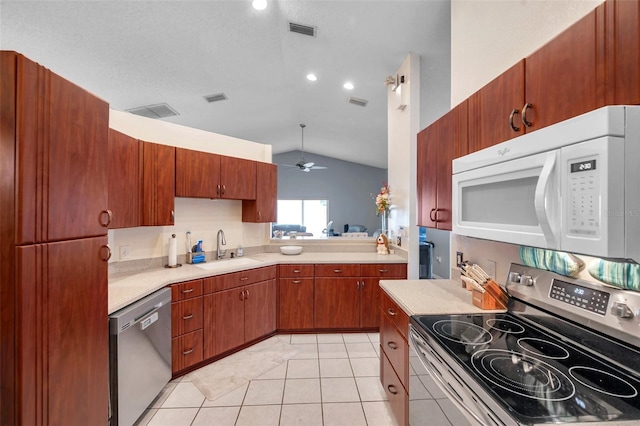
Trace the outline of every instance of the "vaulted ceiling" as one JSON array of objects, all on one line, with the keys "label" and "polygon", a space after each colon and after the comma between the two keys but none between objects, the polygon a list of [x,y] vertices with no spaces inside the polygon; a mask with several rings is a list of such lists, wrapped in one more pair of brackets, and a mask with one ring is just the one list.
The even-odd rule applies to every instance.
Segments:
[{"label": "vaulted ceiling", "polygon": [[[249,0],[219,1],[132,1],[0,1],[0,48],[7,50],[16,50],[108,101],[114,110],[127,110],[141,106],[166,103],[179,114],[162,120],[272,145],[274,154],[300,149],[300,123],[305,123],[305,151],[354,162],[386,168],[387,152],[387,93],[384,82],[386,75],[393,75],[409,52],[417,52],[435,75],[449,69],[450,1],[317,0],[271,1],[265,11],[254,10]],[[289,31],[289,22],[316,27],[315,37]],[[224,92],[226,100],[209,103],[203,97]],[[350,96],[368,101],[365,107],[346,102]],[[306,77],[310,72],[317,75],[318,81],[310,82]],[[349,91],[342,86],[348,80],[355,88]]]}]

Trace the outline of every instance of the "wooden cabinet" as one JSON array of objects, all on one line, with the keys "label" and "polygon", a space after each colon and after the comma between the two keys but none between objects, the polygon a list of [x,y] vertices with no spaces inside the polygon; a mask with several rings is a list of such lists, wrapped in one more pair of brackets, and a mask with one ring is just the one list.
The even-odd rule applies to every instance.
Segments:
[{"label": "wooden cabinet", "polygon": [[406,264],[320,264],[315,266],[314,313],[314,328],[319,329],[369,329],[378,328],[380,324],[378,311],[379,301],[379,282],[380,278],[397,279],[406,277]]},{"label": "wooden cabinet", "polygon": [[140,141],[139,157],[141,173],[140,197],[140,226],[170,226],[174,224],[175,165],[175,147]]},{"label": "wooden cabinet", "polygon": [[109,222],[107,203],[108,104],[16,52],[1,51],[0,57],[0,206],[0,334],[2,341],[0,348],[0,424],[102,424],[108,417],[107,260],[109,256],[106,233]]},{"label": "wooden cabinet", "polygon": [[217,276],[204,279],[203,313],[204,317],[203,333],[204,339],[204,358],[209,359],[239,347],[249,342],[270,334],[274,332],[276,328],[276,266],[251,269],[251,270]]},{"label": "wooden cabinet", "polygon": [[[15,331],[10,334],[15,340],[15,398],[16,402],[15,424],[36,424],[47,418],[48,424],[101,424],[108,417],[108,358],[109,354],[107,316],[107,236],[16,247]],[[13,339],[5,339],[2,344],[4,348]],[[4,416],[3,423],[10,424],[9,417]],[[11,377],[3,372],[3,381]]]},{"label": "wooden cabinet", "polygon": [[202,280],[194,280],[170,285],[172,296],[171,310],[172,350],[172,372],[174,376],[178,373],[199,363],[203,360],[203,325],[204,321],[202,287]]},{"label": "wooden cabinet", "polygon": [[108,208],[112,215],[112,218],[109,229],[136,227],[140,225],[139,158],[139,140],[109,128],[109,167],[108,190]]},{"label": "wooden cabinet", "polygon": [[218,198],[242,200],[256,200],[256,162],[249,160],[215,154],[180,148],[176,148],[176,167],[175,171],[176,185],[175,195],[179,197],[210,198]]},{"label": "wooden cabinet", "polygon": [[419,225],[428,227],[448,230],[452,229],[451,195],[452,165],[452,160],[466,154],[468,150],[468,114],[467,101],[465,100],[442,117],[418,134],[418,157],[417,188],[419,196]]},{"label": "wooden cabinet", "polygon": [[314,296],[314,265],[309,264],[278,265],[278,269],[277,308],[278,306],[277,325],[278,330],[287,331],[295,331],[312,330],[314,326],[313,316]]},{"label": "wooden cabinet", "polygon": [[256,162],[256,193],[255,200],[243,200],[242,207],[242,222],[248,222],[266,223],[277,221],[277,165],[268,163]]},{"label": "wooden cabinet", "polygon": [[408,425],[409,413],[409,347],[408,342],[409,316],[382,290],[379,310],[381,315],[380,340],[380,379],[398,425]]},{"label": "wooden cabinet", "polygon": [[607,40],[607,59],[609,80],[607,82],[607,104],[636,105],[640,103],[640,1],[606,0],[605,5],[606,27],[614,29],[611,31],[607,30],[606,34]]}]

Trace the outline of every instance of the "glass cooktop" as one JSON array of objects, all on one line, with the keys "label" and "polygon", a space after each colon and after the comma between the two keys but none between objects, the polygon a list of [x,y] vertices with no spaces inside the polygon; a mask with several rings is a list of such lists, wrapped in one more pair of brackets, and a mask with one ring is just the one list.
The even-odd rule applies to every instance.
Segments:
[{"label": "glass cooktop", "polygon": [[[640,381],[638,376],[606,361],[595,353],[591,353],[570,342],[562,340],[527,322],[507,313],[501,314],[458,315],[428,315],[412,317],[412,323],[422,335],[437,343],[501,405],[521,424],[533,424],[584,421],[631,420],[640,419]],[[596,349],[603,342],[591,342]]]}]

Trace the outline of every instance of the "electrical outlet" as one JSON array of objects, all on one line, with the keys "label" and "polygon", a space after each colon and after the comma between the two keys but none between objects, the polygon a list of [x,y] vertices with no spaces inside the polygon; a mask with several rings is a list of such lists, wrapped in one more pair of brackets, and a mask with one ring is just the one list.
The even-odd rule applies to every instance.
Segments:
[{"label": "electrical outlet", "polygon": [[496,276],[496,262],[492,260],[487,260],[486,263],[486,271],[485,271],[489,276],[495,280]]},{"label": "electrical outlet", "polygon": [[435,260],[437,261],[435,262],[442,263],[442,257],[440,256],[436,256]]},{"label": "electrical outlet", "polygon": [[128,245],[123,245],[119,246],[119,256],[120,260],[127,258],[130,254],[130,246]]},{"label": "electrical outlet", "polygon": [[463,263],[463,252],[459,251],[457,251],[456,254],[456,265],[459,266]]}]

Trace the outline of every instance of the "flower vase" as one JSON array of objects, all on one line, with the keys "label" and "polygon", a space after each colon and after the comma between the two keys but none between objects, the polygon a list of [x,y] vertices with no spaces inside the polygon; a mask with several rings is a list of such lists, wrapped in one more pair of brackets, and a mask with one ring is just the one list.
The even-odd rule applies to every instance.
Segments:
[{"label": "flower vase", "polygon": [[381,214],[381,232],[386,235],[388,235],[388,214],[386,211]]}]

